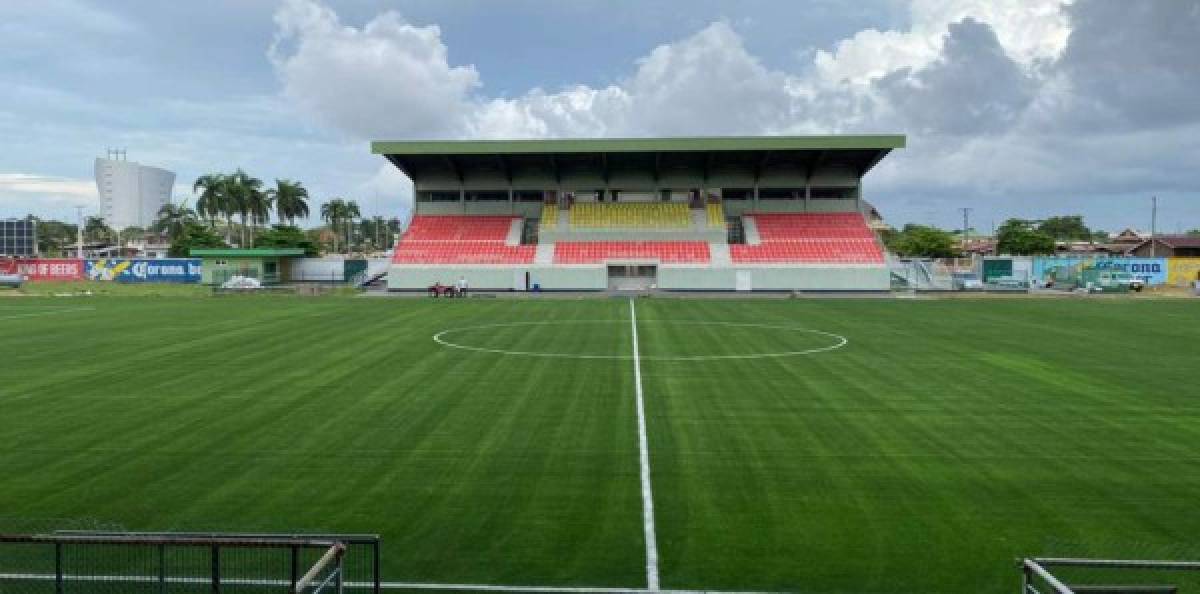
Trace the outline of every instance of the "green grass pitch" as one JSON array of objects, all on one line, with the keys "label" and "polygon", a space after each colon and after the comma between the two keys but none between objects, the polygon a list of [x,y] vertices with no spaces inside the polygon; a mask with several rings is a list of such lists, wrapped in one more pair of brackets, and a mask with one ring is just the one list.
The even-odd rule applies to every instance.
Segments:
[{"label": "green grass pitch", "polygon": [[[148,530],[377,532],[383,536],[384,578],[390,581],[644,588],[646,575],[629,300],[477,300],[101,297],[0,300],[0,524],[4,519],[87,518]],[[1191,543],[1200,532],[1200,303],[1126,300],[641,300],[636,302],[661,580],[666,588],[824,592],[1015,592],[1017,556],[1060,553],[1144,557]],[[810,350],[809,355],[752,358],[744,356]],[[477,350],[438,345],[431,336],[448,329],[442,340]],[[492,351],[545,353],[536,358]]]}]

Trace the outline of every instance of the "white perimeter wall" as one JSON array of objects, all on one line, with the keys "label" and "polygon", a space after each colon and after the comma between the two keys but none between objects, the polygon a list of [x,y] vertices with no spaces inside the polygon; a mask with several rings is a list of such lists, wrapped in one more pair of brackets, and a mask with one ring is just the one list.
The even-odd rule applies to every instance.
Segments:
[{"label": "white perimeter wall", "polygon": [[[723,267],[717,268],[695,267],[658,267],[658,287],[667,290],[696,290],[735,291],[739,270],[750,276],[752,290],[786,291],[791,290],[815,291],[826,290],[859,291],[890,291],[890,279],[887,267]],[[447,285],[455,283],[462,277],[466,278],[470,287],[475,290],[511,290],[524,287],[524,273],[529,272],[531,281],[548,290],[606,290],[608,285],[606,265],[585,266],[464,267],[447,266],[431,267],[409,266],[392,266],[388,274],[388,288],[394,290],[423,290],[437,282]]]}]

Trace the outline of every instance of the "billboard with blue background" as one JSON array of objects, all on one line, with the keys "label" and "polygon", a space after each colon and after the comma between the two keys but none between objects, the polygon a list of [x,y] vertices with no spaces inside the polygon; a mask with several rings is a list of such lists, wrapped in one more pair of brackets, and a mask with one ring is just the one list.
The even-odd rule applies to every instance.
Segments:
[{"label": "billboard with blue background", "polygon": [[1065,267],[1077,267],[1081,270],[1087,269],[1112,270],[1127,272],[1136,278],[1143,279],[1147,285],[1163,285],[1167,283],[1168,277],[1167,258],[1130,258],[1126,257],[1108,258],[1054,257],[1039,257],[1034,259],[1033,270],[1034,278],[1043,282],[1049,279],[1053,270]]},{"label": "billboard with blue background", "polygon": [[113,258],[88,260],[85,264],[85,277],[89,280],[126,282],[127,283],[199,283],[201,279],[201,259],[133,259]]}]

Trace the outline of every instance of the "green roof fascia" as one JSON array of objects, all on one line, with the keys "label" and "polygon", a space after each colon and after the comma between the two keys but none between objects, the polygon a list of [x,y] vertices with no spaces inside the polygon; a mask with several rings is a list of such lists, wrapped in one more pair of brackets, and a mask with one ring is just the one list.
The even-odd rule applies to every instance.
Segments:
[{"label": "green roof fascia", "polygon": [[303,257],[305,252],[303,248],[249,248],[245,249],[227,248],[201,248],[189,250],[189,254],[193,257],[215,257],[238,258],[269,257]]},{"label": "green roof fascia", "polygon": [[372,154],[389,155],[533,154],[554,153],[733,151],[791,150],[888,150],[906,147],[905,135],[830,135],[824,136],[694,137],[602,139],[463,140],[377,141],[371,144]]}]

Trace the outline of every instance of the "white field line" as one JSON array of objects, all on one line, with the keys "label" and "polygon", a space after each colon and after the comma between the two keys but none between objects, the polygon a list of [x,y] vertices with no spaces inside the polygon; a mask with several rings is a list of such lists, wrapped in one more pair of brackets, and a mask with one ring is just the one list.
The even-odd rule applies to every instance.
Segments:
[{"label": "white field line", "polygon": [[[661,324],[758,328],[813,334],[830,338],[834,341],[826,346],[794,351],[719,355],[641,356],[640,360],[671,361],[745,360],[750,359],[777,358],[816,354],[840,349],[848,344],[848,339],[842,335],[811,329],[767,324],[682,320],[654,320],[653,323]],[[470,351],[515,356],[573,359],[598,359],[621,360],[632,359],[632,355],[596,354],[582,354],[508,350],[460,344],[447,339],[446,335],[473,330],[529,326],[549,326],[579,324],[605,324],[624,323],[619,320],[565,320],[558,321],[497,323],[462,327],[443,330],[433,335],[431,340],[445,347]]]},{"label": "white field line", "polygon": [[95,307],[80,307],[78,308],[66,308],[35,312],[0,316],[0,320],[27,318],[44,316],[75,312],[88,311],[94,311]]},{"label": "white field line", "polygon": [[[488,584],[451,584],[424,582],[381,582],[381,589],[462,591],[471,592],[535,592],[544,593],[561,592],[575,594],[777,594],[768,592],[751,592],[708,590],[650,590],[642,588],[543,586],[500,585]],[[79,575],[63,574],[64,581],[108,583],[157,583],[161,578],[153,575]],[[290,581],[282,579],[223,578],[221,583],[233,586],[290,586]],[[31,573],[0,573],[0,581],[56,581],[55,574]],[[172,584],[210,584],[212,579],[205,577],[191,577],[167,576],[161,581]],[[344,587],[357,590],[369,590],[373,585],[369,582],[346,581]]]},{"label": "white field line", "polygon": [[630,299],[630,319],[632,335],[632,355],[635,378],[641,488],[643,504],[643,521],[646,558],[647,590],[654,592],[659,591],[659,562],[656,535],[653,498],[651,483],[651,474],[644,404],[644,395],[641,369],[635,300]]}]

